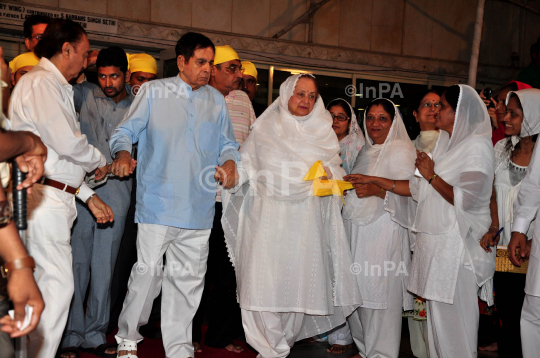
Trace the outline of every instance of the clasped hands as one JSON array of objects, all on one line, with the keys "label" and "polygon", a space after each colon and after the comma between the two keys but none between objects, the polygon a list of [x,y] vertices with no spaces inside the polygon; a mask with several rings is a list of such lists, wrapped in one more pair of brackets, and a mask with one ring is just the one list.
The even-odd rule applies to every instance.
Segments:
[{"label": "clasped hands", "polygon": [[221,183],[225,189],[230,189],[236,186],[238,182],[238,177],[239,177],[236,166],[235,162],[231,160],[227,160],[222,166],[216,166],[216,171],[214,175],[215,180]]},{"label": "clasped hands", "polygon": [[[353,184],[356,195],[360,198],[364,198],[372,196],[377,196],[381,197],[383,191],[378,185],[374,184],[375,177],[365,175],[361,174],[349,174],[344,177],[344,180],[349,182]],[[343,194],[346,195],[347,191]]]},{"label": "clasped hands", "polygon": [[[120,151],[117,155],[112,164],[103,166],[103,167],[96,169],[94,180],[98,181],[102,180],[109,172],[121,178],[132,174],[136,166],[137,161],[133,159],[129,153],[125,151]],[[97,223],[103,224],[114,221],[114,214],[111,208],[96,195],[93,195],[87,203],[89,208],[95,217]]]}]

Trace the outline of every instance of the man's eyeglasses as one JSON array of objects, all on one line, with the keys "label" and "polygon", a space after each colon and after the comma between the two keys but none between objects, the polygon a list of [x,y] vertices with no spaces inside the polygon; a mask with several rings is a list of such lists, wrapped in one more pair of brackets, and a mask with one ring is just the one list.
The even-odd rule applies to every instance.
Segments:
[{"label": "man's eyeglasses", "polygon": [[431,107],[438,108],[440,108],[441,105],[440,102],[425,102],[420,104],[420,108],[430,108],[431,110]]},{"label": "man's eyeglasses", "polygon": [[[232,64],[226,67],[223,67],[227,73],[228,72],[230,74],[234,74],[238,72],[242,73],[243,75],[244,71],[244,68],[241,66]],[[220,67],[222,66],[220,65],[215,65]]]},{"label": "man's eyeglasses", "polygon": [[345,116],[341,114],[337,115],[331,114],[333,120],[337,119],[340,122],[344,122],[349,120],[350,118]]}]

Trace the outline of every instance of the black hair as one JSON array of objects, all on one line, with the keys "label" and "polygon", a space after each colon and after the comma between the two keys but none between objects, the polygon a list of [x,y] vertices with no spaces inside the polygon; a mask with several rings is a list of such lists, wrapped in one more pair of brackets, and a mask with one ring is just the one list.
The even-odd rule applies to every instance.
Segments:
[{"label": "black hair", "polygon": [[369,104],[365,110],[366,116],[372,106],[382,106],[384,110],[388,113],[392,121],[394,120],[395,114],[396,114],[394,104],[393,106],[392,102],[387,99],[382,98],[378,98],[373,101]]},{"label": "black hair", "polygon": [[[512,155],[517,155],[521,149],[521,138],[522,138],[520,134],[516,135],[520,140],[514,148],[511,140],[507,140],[507,142],[505,146],[505,152],[508,156],[509,159]],[[512,93],[509,99],[514,98],[516,99],[518,107],[522,112],[524,110],[523,109],[521,101],[519,97],[516,93]],[[533,134],[531,140],[532,138],[533,143],[536,143],[538,137],[538,133],[534,135]],[[524,123],[525,122],[522,122],[522,127]],[[513,151],[511,150],[514,149]]]},{"label": "black hair", "polygon": [[81,25],[73,21],[62,19],[52,19],[45,31],[41,40],[33,50],[38,58],[46,57],[45,58],[50,59],[62,51],[62,47],[66,42],[71,44],[74,46],[80,42],[83,36],[86,36],[86,32]]},{"label": "black hair", "polygon": [[51,21],[51,18],[47,16],[41,15],[32,15],[28,17],[27,17],[25,21],[24,20],[23,29],[24,37],[25,39],[29,39],[32,37],[33,33],[33,26],[41,24],[45,24],[49,25]]},{"label": "black hair", "polygon": [[340,106],[345,112],[350,119],[352,119],[351,107],[350,107],[349,103],[342,99],[334,99],[327,105],[327,109],[329,110],[333,107],[336,106]]},{"label": "black hair", "polygon": [[119,68],[121,72],[126,73],[128,69],[128,62],[127,57],[125,51],[121,48],[117,46],[114,46],[101,50],[98,55],[96,62],[96,68],[112,66]]},{"label": "black hair", "polygon": [[175,47],[176,57],[182,55],[184,58],[186,63],[194,56],[194,52],[199,49],[203,49],[211,47],[215,54],[215,47],[212,41],[207,37],[199,33],[192,32],[188,32],[181,37],[178,41]]},{"label": "black hair", "polygon": [[314,76],[310,74],[303,74],[301,75],[300,75],[297,81],[303,78],[306,78],[312,80],[316,88],[316,92],[317,96],[318,97],[320,93],[319,88],[319,86],[315,77],[316,76]]},{"label": "black hair", "polygon": [[441,94],[445,96],[446,100],[452,108],[455,113],[457,110],[458,100],[459,102],[460,89],[459,85],[453,85],[443,92],[443,94]]}]

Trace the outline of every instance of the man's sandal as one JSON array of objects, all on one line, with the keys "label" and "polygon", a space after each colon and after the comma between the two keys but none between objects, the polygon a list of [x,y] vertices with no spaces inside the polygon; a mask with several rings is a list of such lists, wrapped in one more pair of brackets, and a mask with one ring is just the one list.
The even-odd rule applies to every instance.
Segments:
[{"label": "man's sandal", "polygon": [[119,358],[119,357],[126,358],[138,358],[137,355],[137,343],[132,341],[124,341],[120,343],[119,344],[117,350],[118,355],[116,356]]}]

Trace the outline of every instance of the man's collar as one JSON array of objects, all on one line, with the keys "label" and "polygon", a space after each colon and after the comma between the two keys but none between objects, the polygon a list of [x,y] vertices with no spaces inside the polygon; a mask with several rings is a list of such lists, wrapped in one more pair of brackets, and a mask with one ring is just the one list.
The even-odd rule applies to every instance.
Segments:
[{"label": "man's collar", "polygon": [[50,72],[54,74],[54,75],[59,81],[62,85],[67,85],[71,86],[68,82],[64,76],[54,64],[48,59],[44,57],[42,57],[39,62],[37,66],[39,66]]}]

